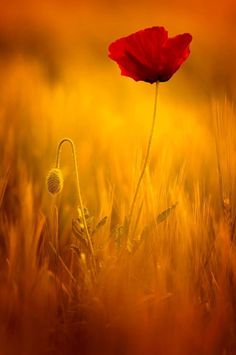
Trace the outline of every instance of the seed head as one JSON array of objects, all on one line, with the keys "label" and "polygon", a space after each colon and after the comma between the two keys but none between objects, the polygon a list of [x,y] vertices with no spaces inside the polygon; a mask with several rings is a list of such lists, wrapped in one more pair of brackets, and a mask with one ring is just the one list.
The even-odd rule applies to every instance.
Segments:
[{"label": "seed head", "polygon": [[60,169],[56,168],[52,168],[49,172],[46,180],[47,188],[50,193],[54,195],[62,191],[63,185],[63,177],[62,172]]}]

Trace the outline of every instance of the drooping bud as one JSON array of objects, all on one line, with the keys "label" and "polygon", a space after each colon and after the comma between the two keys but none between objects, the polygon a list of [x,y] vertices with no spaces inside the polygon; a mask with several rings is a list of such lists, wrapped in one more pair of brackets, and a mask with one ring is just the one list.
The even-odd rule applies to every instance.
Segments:
[{"label": "drooping bud", "polygon": [[62,172],[60,169],[56,168],[52,168],[49,172],[46,180],[47,188],[50,193],[54,195],[62,191],[64,179],[63,178]]}]

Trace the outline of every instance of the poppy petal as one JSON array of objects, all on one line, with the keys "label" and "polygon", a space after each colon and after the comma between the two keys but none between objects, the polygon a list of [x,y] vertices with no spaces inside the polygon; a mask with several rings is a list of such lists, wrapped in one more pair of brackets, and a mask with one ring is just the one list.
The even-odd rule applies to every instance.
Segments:
[{"label": "poppy petal", "polygon": [[163,56],[164,68],[162,72],[160,72],[159,79],[161,81],[166,81],[170,79],[171,77],[179,68],[188,57],[190,53],[189,45],[192,40],[192,36],[190,35],[191,34],[185,33],[172,38],[169,38],[163,48]]},{"label": "poppy petal", "polygon": [[172,38],[168,38],[168,33],[164,27],[157,27],[157,26],[138,31],[128,36],[119,39],[110,44],[109,49],[109,57],[113,60],[117,62],[121,70],[121,74],[132,78],[137,81],[139,80],[151,83],[158,81],[168,81],[186,59],[190,53],[189,46],[192,39],[191,35],[187,33]]}]

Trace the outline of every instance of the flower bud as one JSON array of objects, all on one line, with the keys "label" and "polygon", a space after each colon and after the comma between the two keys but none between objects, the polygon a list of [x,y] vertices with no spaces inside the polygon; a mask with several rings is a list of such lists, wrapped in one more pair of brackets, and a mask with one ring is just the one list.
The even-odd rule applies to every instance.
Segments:
[{"label": "flower bud", "polygon": [[50,193],[54,195],[62,191],[63,185],[63,177],[62,172],[60,169],[56,168],[52,168],[49,172],[46,180],[47,188]]}]

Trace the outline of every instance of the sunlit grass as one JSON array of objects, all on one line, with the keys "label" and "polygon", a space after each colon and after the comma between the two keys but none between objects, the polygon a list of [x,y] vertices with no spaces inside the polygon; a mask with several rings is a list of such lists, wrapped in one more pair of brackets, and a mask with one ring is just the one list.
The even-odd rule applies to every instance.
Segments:
[{"label": "sunlit grass", "polygon": [[[172,82],[160,86],[156,127],[149,165],[146,171],[135,210],[131,236],[131,245],[126,243],[123,231],[141,167],[151,120],[154,90],[153,86],[134,83],[119,76],[117,70],[102,59],[98,64],[85,50],[85,59],[81,59],[81,69],[75,59],[61,58],[58,76],[52,78],[39,60],[11,54],[9,61],[2,59],[0,107],[0,266],[0,331],[1,351],[5,354],[71,354],[79,352],[83,354],[174,354],[233,354],[235,350],[235,196],[235,161],[236,157],[235,116],[233,104],[223,96],[216,96],[213,85],[207,98],[188,78],[199,74],[179,72]],[[72,231],[72,221],[79,218],[73,162],[69,148],[64,146],[61,157],[61,167],[64,177],[64,190],[55,198],[48,193],[45,180],[49,170],[55,166],[57,144],[64,136],[73,139],[77,150],[78,165],[83,201],[93,219],[93,229],[107,215],[106,223],[98,228],[92,236],[96,255],[97,271],[94,279],[91,270],[90,253],[79,244],[79,238]],[[158,217],[162,212],[175,205],[160,223]],[[82,51],[76,54],[82,58]]]}]

